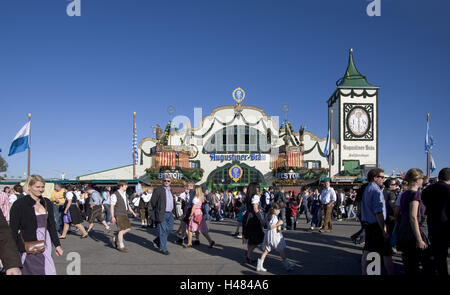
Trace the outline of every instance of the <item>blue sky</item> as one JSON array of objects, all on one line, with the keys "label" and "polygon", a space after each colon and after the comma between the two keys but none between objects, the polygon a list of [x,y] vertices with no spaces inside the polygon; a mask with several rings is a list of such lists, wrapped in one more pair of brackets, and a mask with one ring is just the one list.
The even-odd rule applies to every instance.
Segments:
[{"label": "blue sky", "polygon": [[288,117],[297,131],[300,125],[320,136],[327,136],[327,100],[336,88],[335,82],[345,74],[348,58],[348,49],[353,47],[356,66],[371,84],[379,86],[379,154],[380,166],[390,173],[391,169],[426,168],[424,145],[427,112],[431,113],[431,131],[435,141],[433,156],[439,169],[450,165],[448,119],[450,112],[450,2],[446,0],[424,1],[381,0],[381,17],[369,17],[365,10],[370,0],[331,0],[311,1],[219,0],[165,1],[123,0],[82,0],[81,17],[67,17],[65,0],[1,0],[0,5],[0,99],[3,113],[0,128],[0,153],[9,164],[8,176],[22,176],[26,172],[27,152],[7,157],[12,138],[26,122],[28,112],[32,113],[32,172],[48,177],[58,177],[62,171],[70,178],[131,163],[132,113],[136,110],[138,139],[153,135],[151,127],[157,123],[164,127],[169,118],[167,107],[172,104],[176,109],[175,115],[185,115],[193,119],[193,107],[202,107],[204,116],[220,105],[234,104],[230,93],[237,87],[245,88],[247,96],[243,104],[260,106],[270,115],[282,116],[281,104],[290,105]]}]

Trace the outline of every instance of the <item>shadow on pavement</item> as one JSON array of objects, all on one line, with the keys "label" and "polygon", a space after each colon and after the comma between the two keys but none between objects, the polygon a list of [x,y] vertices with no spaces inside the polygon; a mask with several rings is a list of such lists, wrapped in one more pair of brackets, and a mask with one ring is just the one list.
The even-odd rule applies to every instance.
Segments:
[{"label": "shadow on pavement", "polygon": [[89,234],[89,238],[92,238],[95,242],[99,242],[99,241],[104,243],[104,246],[106,246],[114,249],[115,247],[111,244],[110,239],[113,233],[113,231],[110,232],[112,233],[101,232],[93,230],[91,230],[91,232]]}]

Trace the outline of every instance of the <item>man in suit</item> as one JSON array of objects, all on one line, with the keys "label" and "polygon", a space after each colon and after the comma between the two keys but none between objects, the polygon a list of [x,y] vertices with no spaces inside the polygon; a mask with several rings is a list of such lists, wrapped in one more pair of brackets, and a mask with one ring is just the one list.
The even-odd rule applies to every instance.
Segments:
[{"label": "man in suit", "polygon": [[171,179],[166,175],[163,180],[163,185],[156,188],[153,193],[151,200],[151,205],[154,211],[154,216],[158,231],[158,237],[153,241],[156,246],[160,249],[161,253],[165,255],[169,255],[166,244],[167,244],[167,239],[170,233],[172,232],[174,224],[175,204],[175,199],[173,196],[170,185]]},{"label": "man in suit", "polygon": [[22,274],[20,269],[22,266],[20,255],[17,249],[17,247],[12,235],[11,231],[5,218],[1,210],[0,211],[0,259],[2,263],[7,275],[20,275]]}]

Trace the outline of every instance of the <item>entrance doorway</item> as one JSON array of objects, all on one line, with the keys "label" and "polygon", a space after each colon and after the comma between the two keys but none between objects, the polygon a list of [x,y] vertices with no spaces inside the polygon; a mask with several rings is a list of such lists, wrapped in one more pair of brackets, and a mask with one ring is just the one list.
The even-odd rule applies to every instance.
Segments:
[{"label": "entrance doorway", "polygon": [[[259,184],[261,192],[266,185],[267,187],[266,182],[263,175],[257,168],[251,167],[244,163],[240,163],[239,161],[233,161],[233,162],[217,168],[210,173],[207,179],[206,185],[209,190],[222,190],[220,191],[231,190],[235,191],[240,190],[241,192],[243,188],[248,186],[249,183],[254,182],[260,183]],[[235,165],[238,165],[242,170],[242,174],[239,179],[235,181],[230,177],[229,172],[230,168]]]}]

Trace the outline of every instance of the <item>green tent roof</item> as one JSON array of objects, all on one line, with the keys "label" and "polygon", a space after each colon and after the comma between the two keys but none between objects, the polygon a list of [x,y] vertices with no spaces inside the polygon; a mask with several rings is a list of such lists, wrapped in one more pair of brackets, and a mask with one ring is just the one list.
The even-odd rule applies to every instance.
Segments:
[{"label": "green tent roof", "polygon": [[337,86],[340,88],[379,88],[376,86],[372,85],[367,81],[366,77],[359,72],[356,67],[354,63],[353,56],[353,49],[349,49],[349,59],[347,69],[345,74],[343,78],[342,78],[337,82]]}]

